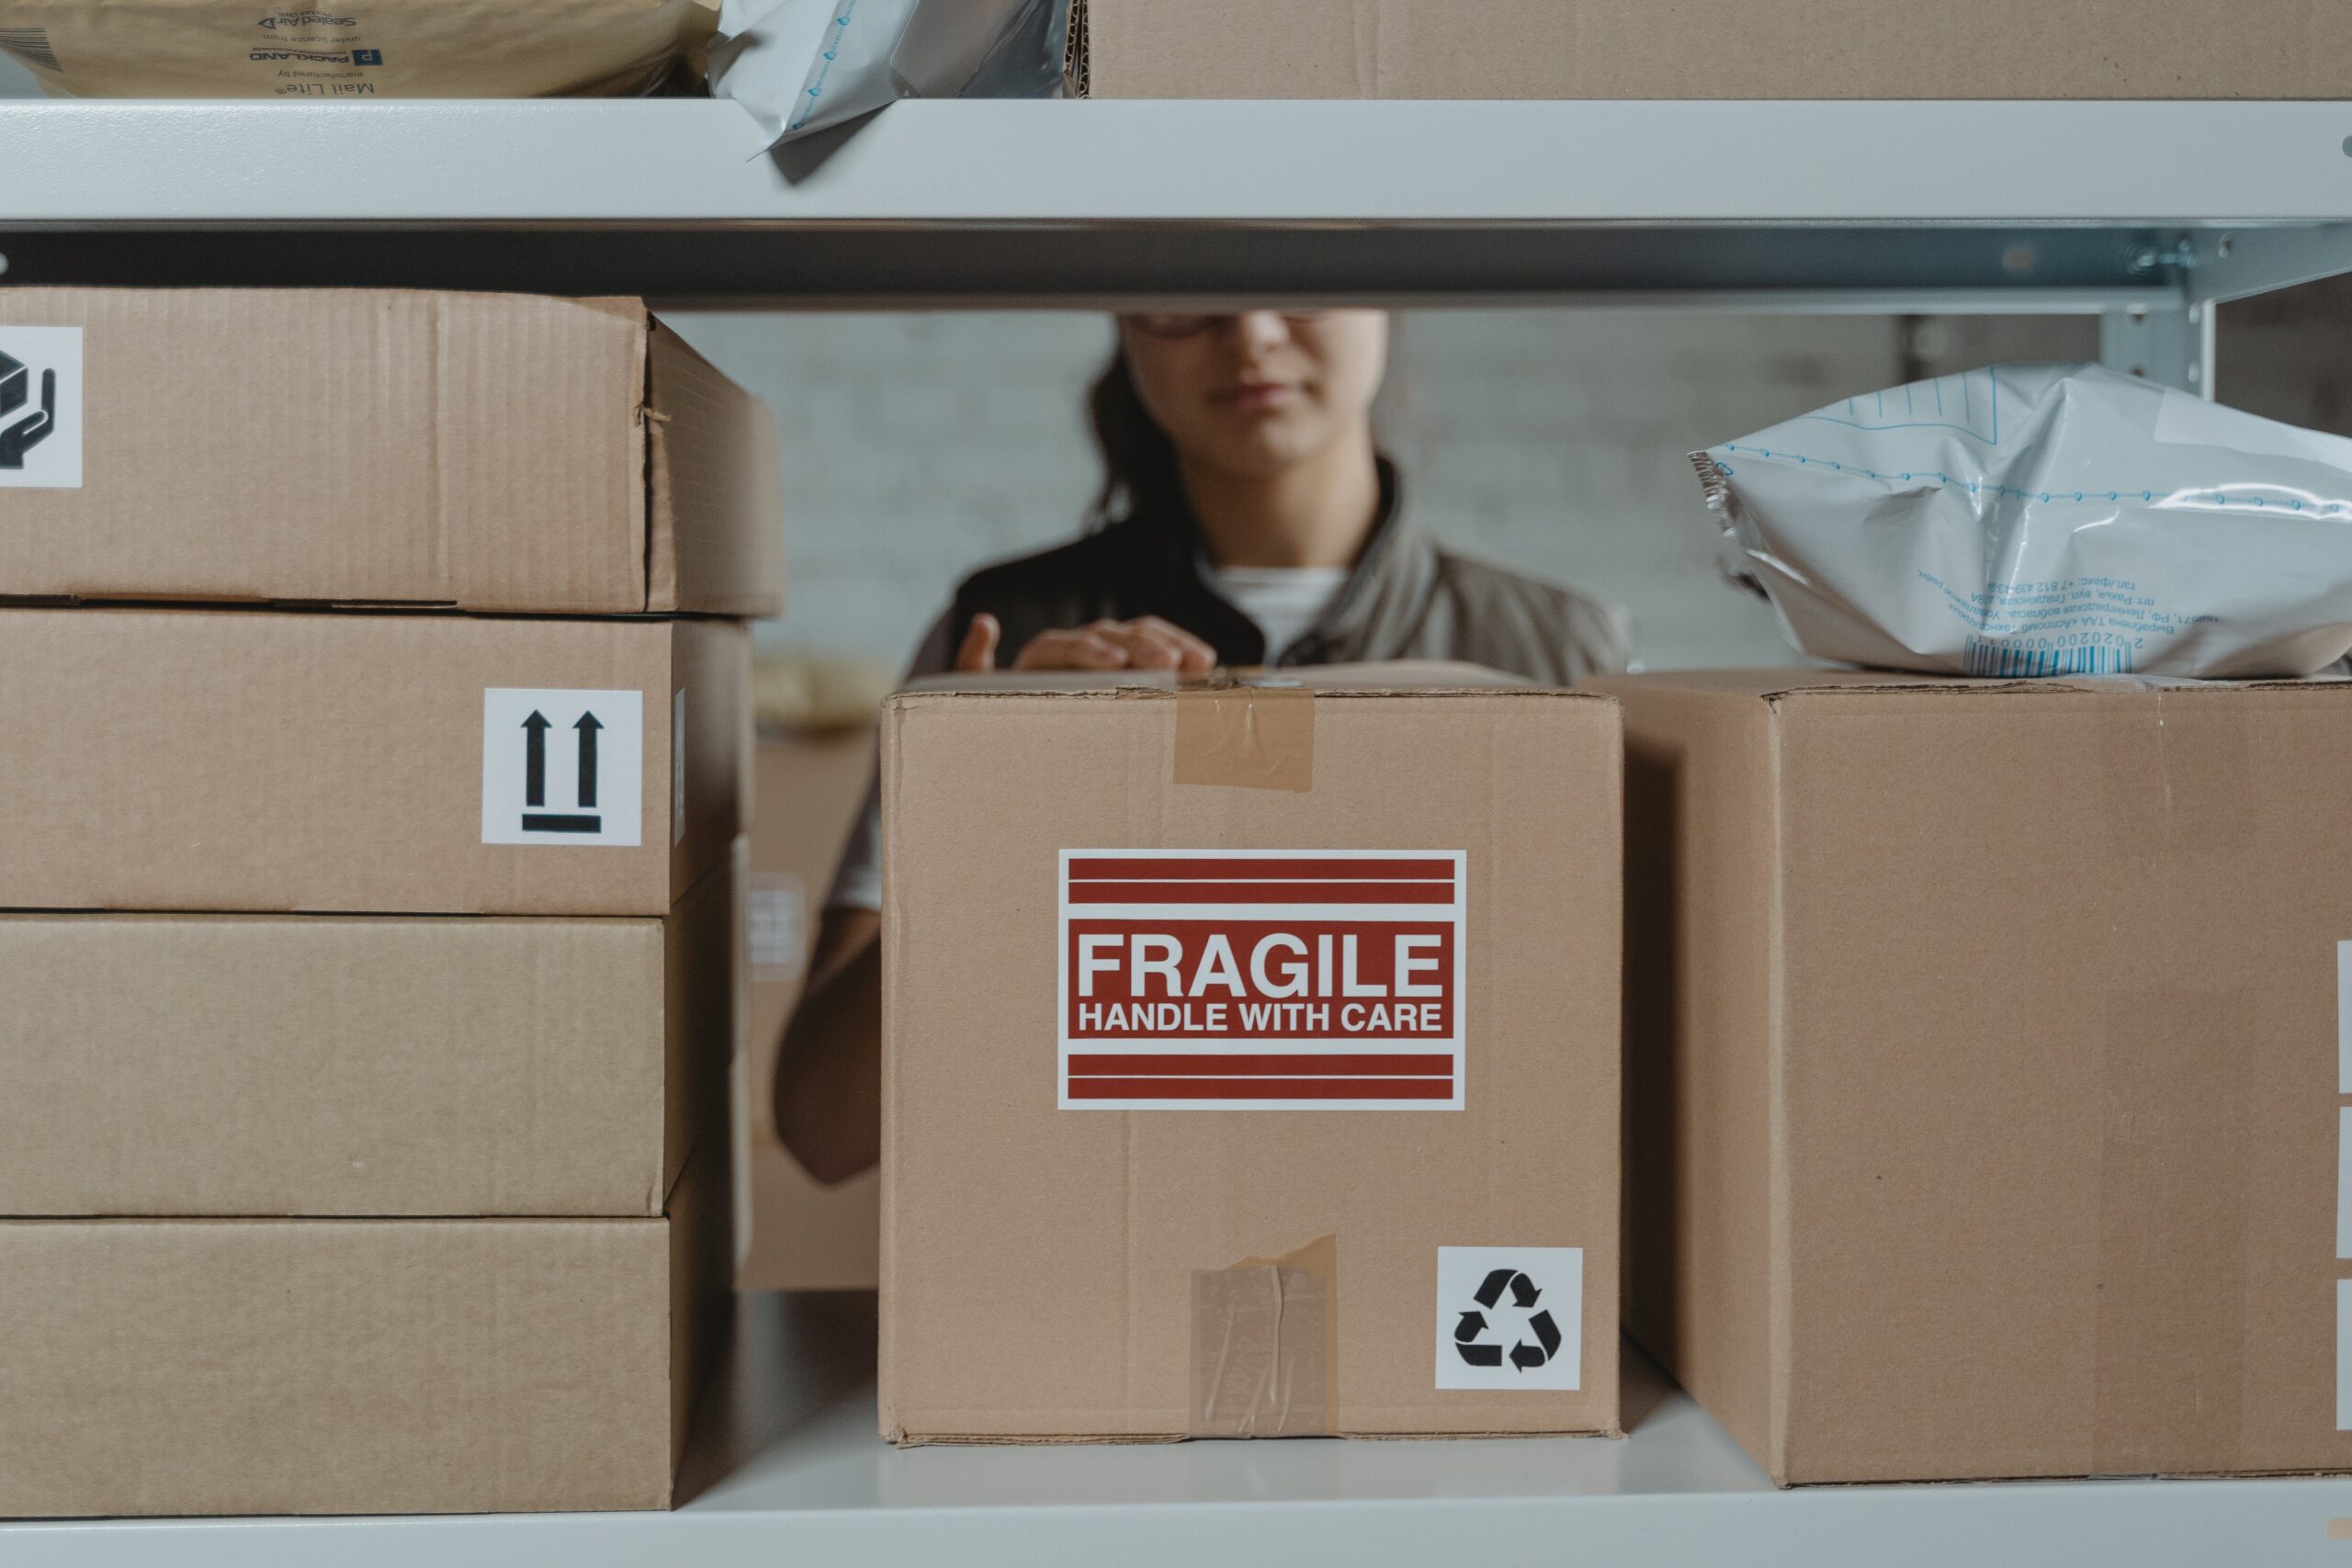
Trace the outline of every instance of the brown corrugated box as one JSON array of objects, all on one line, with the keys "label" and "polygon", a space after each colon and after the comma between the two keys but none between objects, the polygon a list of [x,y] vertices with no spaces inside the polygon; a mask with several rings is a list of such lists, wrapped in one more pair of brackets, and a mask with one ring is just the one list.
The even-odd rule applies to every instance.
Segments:
[{"label": "brown corrugated box", "polygon": [[0,913],[0,1215],[655,1216],[699,1129],[714,1121],[732,1046],[739,872],[730,861],[708,872],[666,919]]},{"label": "brown corrugated box", "polygon": [[1619,0],[1081,0],[1085,42],[1078,70],[1091,96],[1102,98],[2018,99],[2046,98],[2341,99],[2348,95],[2343,62],[2352,56],[2352,9],[2293,0],[1682,0],[1671,6],[1628,5]]},{"label": "brown corrugated box", "polygon": [[2352,939],[2342,780],[2352,773],[2352,682],[1962,682],[1825,672],[1741,672],[1613,678],[1595,684],[1625,704],[1628,771],[1628,1325],[1781,1483],[2143,1473],[2352,1470],[2343,1188],[2338,942]]},{"label": "brown corrugated box", "polygon": [[[1617,1427],[1620,740],[1614,705],[1568,694],[1496,688],[1484,671],[1403,666],[1304,672],[1319,684],[1082,692],[1002,677],[894,697],[884,714],[885,1018],[880,1424],[899,1441],[1613,1431]],[[1178,941],[1182,1001],[1144,964]],[[1101,1012],[1122,991],[1152,1010]]]},{"label": "brown corrugated box", "polygon": [[0,1363],[0,1517],[487,1512],[666,1507],[693,1411],[728,1303],[725,1161],[706,1156],[691,1161],[663,1219],[0,1219],[0,1314],[9,1325],[10,1352]]},{"label": "brown corrugated box", "polygon": [[0,0],[0,51],[27,65],[44,91],[57,96],[198,98],[534,97],[547,96],[636,96],[656,88],[683,62],[698,74],[718,8],[706,0],[564,0],[518,6],[501,0],[405,0],[396,4],[264,11],[221,0],[114,0],[97,6],[69,0]]},{"label": "brown corrugated box", "polygon": [[[730,850],[748,795],[747,630],[720,621],[481,618],[457,615],[74,608],[0,610],[0,807],[9,843],[0,861],[0,908],[661,916]],[[540,808],[525,795],[534,713],[540,716]],[[586,811],[578,796],[593,773],[597,802]]]},{"label": "brown corrugated box", "polygon": [[585,615],[680,611],[760,617],[781,612],[781,506],[775,428],[766,407],[713,369],[634,299],[374,290],[141,290],[0,288],[0,350],[26,367],[26,408],[44,374],[55,374],[56,423],[0,487],[0,596],[395,604]]},{"label": "brown corrugated box", "polygon": [[879,1168],[829,1187],[811,1177],[777,1138],[773,1117],[773,1078],[783,1030],[801,992],[808,955],[831,875],[852,822],[866,798],[874,755],[874,730],[861,728],[763,736],[754,756],[755,801],[747,889],[750,932],[749,1032],[746,1049],[738,1059],[735,1101],[739,1167],[738,1223],[742,1227],[737,1280],[742,1290],[866,1290],[878,1283]]}]

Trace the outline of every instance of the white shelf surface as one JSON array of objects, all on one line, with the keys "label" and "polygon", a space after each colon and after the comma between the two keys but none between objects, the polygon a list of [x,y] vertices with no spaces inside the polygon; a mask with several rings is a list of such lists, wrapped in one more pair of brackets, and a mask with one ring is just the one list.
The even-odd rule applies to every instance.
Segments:
[{"label": "white shelf surface", "polygon": [[2352,1479],[2143,1481],[1776,1490],[1714,1423],[1628,1347],[1625,1373],[1627,1439],[1256,1442],[891,1450],[875,1435],[871,1296],[744,1298],[730,1357],[704,1408],[681,1483],[688,1500],[671,1514],[0,1524],[0,1560],[13,1568],[413,1568],[763,1565],[1193,1568],[1200,1564],[1361,1565],[1610,1563],[1613,1565],[1785,1564],[1815,1568],[2007,1568],[2257,1564],[2269,1568],[2351,1562],[2352,1528]]},{"label": "white shelf surface", "polygon": [[[406,267],[401,280],[629,284],[690,298],[978,298],[1306,289],[1365,296],[1798,295],[1879,309],[1887,292],[1998,293],[2008,309],[2078,309],[2179,292],[2179,243],[2216,242],[2224,229],[2352,230],[2352,103],[1317,102],[912,102],[771,157],[748,114],[723,100],[628,102],[0,102],[0,241],[15,281],[118,281],[175,269],[218,282]],[[410,231],[411,243],[386,248],[383,226]]]},{"label": "white shelf surface", "polygon": [[821,150],[831,154],[803,175],[765,156],[750,117],[723,100],[36,103],[0,105],[0,211],[13,220],[98,222],[152,220],[1151,220],[1460,222],[1586,220],[1934,221],[2303,221],[2352,218],[2352,103],[1623,102],[923,102],[900,104]]}]

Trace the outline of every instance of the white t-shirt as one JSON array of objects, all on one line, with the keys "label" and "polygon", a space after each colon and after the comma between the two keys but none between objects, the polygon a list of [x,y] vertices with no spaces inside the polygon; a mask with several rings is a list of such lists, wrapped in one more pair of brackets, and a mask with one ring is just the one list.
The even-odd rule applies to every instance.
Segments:
[{"label": "white t-shirt", "polygon": [[[1345,568],[1214,568],[1203,563],[1203,575],[1213,588],[1256,624],[1264,636],[1266,662],[1272,663],[1310,629],[1347,582],[1350,573]],[[828,900],[828,908],[881,908],[878,784],[848,837]],[[944,615],[926,637],[916,665],[917,672],[944,665],[953,653],[947,649],[948,626]]]},{"label": "white t-shirt", "polygon": [[1343,568],[1217,568],[1203,566],[1204,577],[1223,597],[1250,617],[1264,635],[1266,662],[1272,663],[1314,626],[1348,581],[1349,571]]}]

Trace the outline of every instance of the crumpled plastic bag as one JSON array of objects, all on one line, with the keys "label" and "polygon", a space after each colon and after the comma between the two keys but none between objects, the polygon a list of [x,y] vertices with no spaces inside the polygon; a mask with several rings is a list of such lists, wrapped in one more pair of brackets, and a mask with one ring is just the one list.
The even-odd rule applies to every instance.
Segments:
[{"label": "crumpled plastic bag", "polygon": [[2295,428],[2094,366],[1998,366],[1846,400],[1746,438],[1693,454],[1712,509],[1796,647],[1819,659],[1892,669],[1998,676],[2126,674],[2195,677],[2300,676],[2320,671],[2352,649],[2352,440]]},{"label": "crumpled plastic bag", "polygon": [[752,111],[774,144],[847,122],[902,97],[1053,97],[1062,91],[1069,38],[1070,0],[724,0],[718,25],[724,39],[710,51],[708,73],[713,94],[733,98]]}]

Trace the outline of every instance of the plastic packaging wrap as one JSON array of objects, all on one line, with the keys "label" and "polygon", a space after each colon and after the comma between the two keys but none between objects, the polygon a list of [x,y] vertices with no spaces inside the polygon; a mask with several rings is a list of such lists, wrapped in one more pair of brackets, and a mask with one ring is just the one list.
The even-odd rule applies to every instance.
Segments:
[{"label": "plastic packaging wrap", "polygon": [[2003,366],[1856,397],[1694,456],[1712,508],[1800,649],[1821,659],[1893,669],[2007,676],[2116,673],[2202,677],[2301,675],[2320,671],[2352,649],[2352,440],[2298,429],[2093,366]]},{"label": "plastic packaging wrap", "polygon": [[1051,97],[1061,91],[1068,49],[1070,0],[726,0],[719,22],[724,39],[710,54],[712,92],[735,99],[752,112],[774,141],[785,141],[846,122],[901,97]]},{"label": "plastic packaging wrap", "polygon": [[361,0],[350,6],[276,10],[212,0],[0,0],[0,50],[26,65],[45,92],[54,96],[243,98],[611,96],[642,94],[662,85],[680,64],[695,71],[718,17],[717,0]]}]

